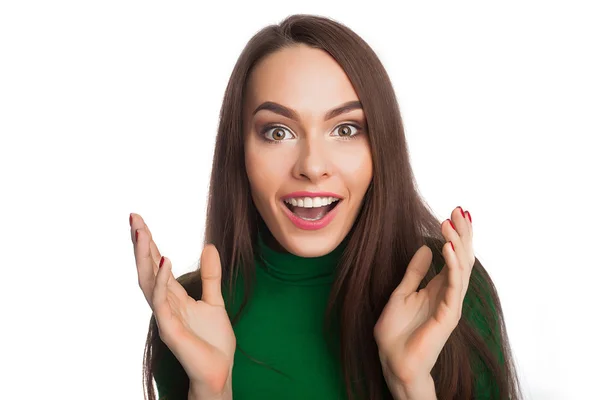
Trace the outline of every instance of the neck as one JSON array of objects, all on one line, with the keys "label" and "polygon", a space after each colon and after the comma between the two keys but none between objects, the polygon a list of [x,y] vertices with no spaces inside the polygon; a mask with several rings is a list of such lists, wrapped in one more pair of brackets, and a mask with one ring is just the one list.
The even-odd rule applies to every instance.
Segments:
[{"label": "neck", "polygon": [[299,285],[329,284],[333,281],[339,260],[343,252],[346,245],[346,240],[329,253],[320,257],[308,258],[295,255],[286,250],[277,241],[266,226],[262,224],[259,230],[255,256],[261,269],[265,272],[272,278],[284,283]]},{"label": "neck", "polygon": [[282,253],[289,253],[275,238],[267,228],[265,234],[264,232],[264,237],[265,243],[268,247],[277,252]]}]

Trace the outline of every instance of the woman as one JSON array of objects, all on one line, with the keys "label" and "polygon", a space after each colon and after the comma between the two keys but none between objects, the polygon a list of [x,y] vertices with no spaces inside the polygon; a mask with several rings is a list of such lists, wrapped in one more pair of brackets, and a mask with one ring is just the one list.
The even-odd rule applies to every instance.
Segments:
[{"label": "woman", "polygon": [[[296,14],[255,34],[243,51],[231,75],[222,106],[210,184],[204,248],[198,270],[174,279],[169,259],[161,255],[142,217],[132,213],[130,221],[140,285],[153,311],[144,356],[145,394],[155,400],[152,379],[156,380],[160,399],[334,399],[338,398],[417,399],[519,398],[520,394],[500,304],[493,282],[473,253],[471,214],[458,206],[441,225],[418,193],[411,169],[400,112],[390,80],[373,50],[349,28],[327,18]],[[446,179],[462,179],[444,159]]]}]

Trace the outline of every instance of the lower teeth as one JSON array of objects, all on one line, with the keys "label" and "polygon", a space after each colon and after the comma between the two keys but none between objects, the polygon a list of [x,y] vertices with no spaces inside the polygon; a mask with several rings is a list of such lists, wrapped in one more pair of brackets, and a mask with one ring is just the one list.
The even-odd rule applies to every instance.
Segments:
[{"label": "lower teeth", "polygon": [[298,217],[304,220],[309,221],[317,221],[323,218],[327,213],[327,211],[323,211],[315,218],[308,218],[300,216],[296,214]]},{"label": "lower teeth", "polygon": [[299,217],[300,218],[307,221],[316,221],[321,219],[322,217],[321,215],[321,217],[313,219],[309,218]]},{"label": "lower teeth", "polygon": [[306,221],[308,221],[312,222],[320,220],[332,210],[335,206],[336,205],[331,205],[322,207],[318,215],[314,218],[304,217],[293,211],[293,207],[291,205],[287,204],[286,205],[294,215]]}]

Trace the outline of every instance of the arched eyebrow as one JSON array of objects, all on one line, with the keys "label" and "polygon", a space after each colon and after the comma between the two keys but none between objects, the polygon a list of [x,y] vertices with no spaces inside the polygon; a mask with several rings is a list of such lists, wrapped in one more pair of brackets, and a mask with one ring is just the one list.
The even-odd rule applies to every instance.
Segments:
[{"label": "arched eyebrow", "polygon": [[[268,110],[293,120],[299,121],[298,113],[294,110],[275,102],[267,101],[257,107],[252,114],[254,116],[259,110]],[[345,103],[344,103],[339,106],[328,111],[325,116],[324,121],[327,121],[337,116],[351,111],[357,109],[363,109],[362,105],[360,101],[350,101]]]}]

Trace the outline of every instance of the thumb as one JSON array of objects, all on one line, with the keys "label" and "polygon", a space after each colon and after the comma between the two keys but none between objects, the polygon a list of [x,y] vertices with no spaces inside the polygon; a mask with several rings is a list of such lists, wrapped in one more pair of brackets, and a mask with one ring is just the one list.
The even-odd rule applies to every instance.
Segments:
[{"label": "thumb", "polygon": [[403,278],[400,284],[391,295],[400,294],[404,297],[411,293],[415,292],[425,276],[431,264],[433,255],[431,250],[428,246],[424,245],[418,249],[408,265]]},{"label": "thumb", "polygon": [[224,306],[224,302],[221,291],[221,264],[218,251],[214,245],[208,243],[203,250],[201,257],[200,273],[202,284],[202,296],[201,300],[211,305],[220,306]]}]

